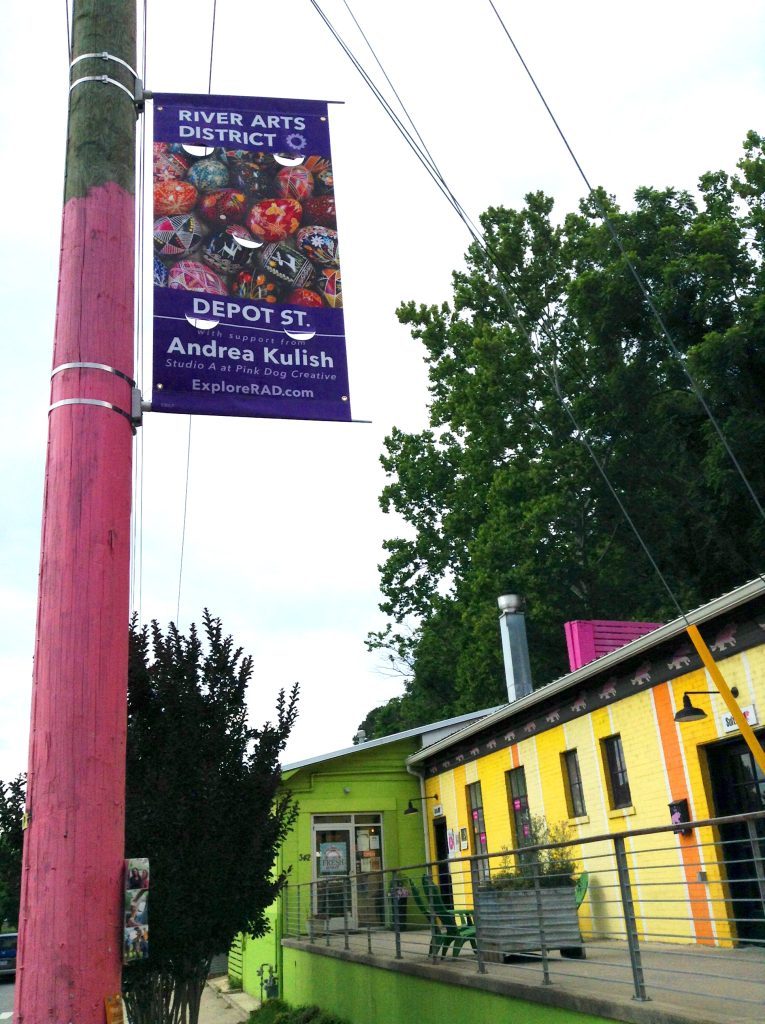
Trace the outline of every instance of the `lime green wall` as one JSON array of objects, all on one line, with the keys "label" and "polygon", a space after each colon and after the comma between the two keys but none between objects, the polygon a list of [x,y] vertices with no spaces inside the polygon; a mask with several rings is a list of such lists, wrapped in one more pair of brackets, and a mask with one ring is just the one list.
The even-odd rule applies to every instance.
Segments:
[{"label": "lime green wall", "polygon": [[600,1024],[605,1018],[514,999],[508,996],[412,976],[398,972],[316,955],[292,948],[284,948],[285,985],[283,998],[293,1005],[314,1004],[355,1024],[402,1024],[414,1020],[419,1024],[442,1024],[449,1020],[469,1022],[490,1021],[495,1024]]},{"label": "lime green wall", "polygon": [[[311,824],[313,814],[381,813],[382,819],[384,869],[423,863],[426,857],[422,814],[403,816],[409,799],[420,796],[419,779],[406,771],[406,758],[419,748],[416,739],[410,738],[370,748],[362,746],[343,755],[285,773],[283,777],[283,789],[290,791],[299,806],[299,815],[295,827],[285,841],[279,854],[278,871],[289,872],[289,887],[286,897],[280,897],[274,919],[274,934],[280,939],[285,911],[294,925],[297,907],[296,886],[312,882],[313,858]],[[246,940],[243,951],[243,989],[257,997],[259,993],[259,980],[255,973],[263,962],[273,963],[281,977],[280,946],[274,951],[261,940]],[[305,893],[301,898],[301,919],[306,920],[309,902]]]}]

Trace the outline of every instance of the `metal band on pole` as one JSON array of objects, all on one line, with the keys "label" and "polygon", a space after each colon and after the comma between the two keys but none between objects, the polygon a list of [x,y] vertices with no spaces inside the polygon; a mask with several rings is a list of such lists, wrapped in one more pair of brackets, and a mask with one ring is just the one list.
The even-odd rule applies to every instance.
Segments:
[{"label": "metal band on pole", "polygon": [[70,93],[77,85],[89,82],[97,82],[114,85],[125,93],[135,105],[137,99],[133,92],[122,83],[105,75],[103,76],[85,76],[74,81],[69,88]]},{"label": "metal band on pole", "polygon": [[95,362],[67,362],[59,365],[52,370],[51,375],[51,379],[59,373],[71,369],[95,369],[110,373],[126,381],[132,387],[136,387],[136,382],[126,374],[119,370],[106,364]]},{"label": "metal band on pole", "polygon": [[123,416],[133,426],[133,419],[130,413],[111,403],[102,400],[87,398],[71,398],[57,401],[49,406],[49,412],[61,407],[75,405],[86,405],[106,408],[116,412]]},{"label": "metal band on pole", "polygon": [[124,67],[132,74],[135,79],[138,79],[138,75],[128,62],[105,51],[81,54],[70,62],[70,70],[81,61],[87,59],[100,59],[113,61]]}]

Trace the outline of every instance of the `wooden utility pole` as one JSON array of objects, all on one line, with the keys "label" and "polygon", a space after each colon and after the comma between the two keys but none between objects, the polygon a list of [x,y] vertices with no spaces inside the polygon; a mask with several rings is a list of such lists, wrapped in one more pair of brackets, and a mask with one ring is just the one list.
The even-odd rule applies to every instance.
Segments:
[{"label": "wooden utility pole", "polygon": [[121,897],[124,848],[124,802],[132,433],[130,421],[133,348],[135,90],[135,56],[135,0],[75,0],[66,174],[43,517],[20,923],[20,956],[16,992],[17,1024],[104,1024],[105,998],[121,991]]}]

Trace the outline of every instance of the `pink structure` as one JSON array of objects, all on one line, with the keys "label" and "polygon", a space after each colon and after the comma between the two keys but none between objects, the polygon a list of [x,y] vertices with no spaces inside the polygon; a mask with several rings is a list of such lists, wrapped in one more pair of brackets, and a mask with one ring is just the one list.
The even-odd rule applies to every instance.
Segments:
[{"label": "pink structure", "polygon": [[663,623],[611,620],[575,620],[564,623],[570,668],[573,671],[638,638],[659,627]]}]

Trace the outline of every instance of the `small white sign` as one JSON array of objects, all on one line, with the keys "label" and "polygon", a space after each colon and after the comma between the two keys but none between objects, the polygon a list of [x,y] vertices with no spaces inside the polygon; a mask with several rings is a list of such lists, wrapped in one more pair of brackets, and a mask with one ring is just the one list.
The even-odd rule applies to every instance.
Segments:
[{"label": "small white sign", "polygon": [[436,804],[433,809],[433,817],[443,817],[443,809],[442,805]]},{"label": "small white sign", "polygon": [[[723,732],[727,733],[737,731],[738,727],[732,715],[729,711],[725,711],[720,718],[720,724]],[[758,721],[756,708],[754,704],[740,708],[749,726],[757,725]]]}]

